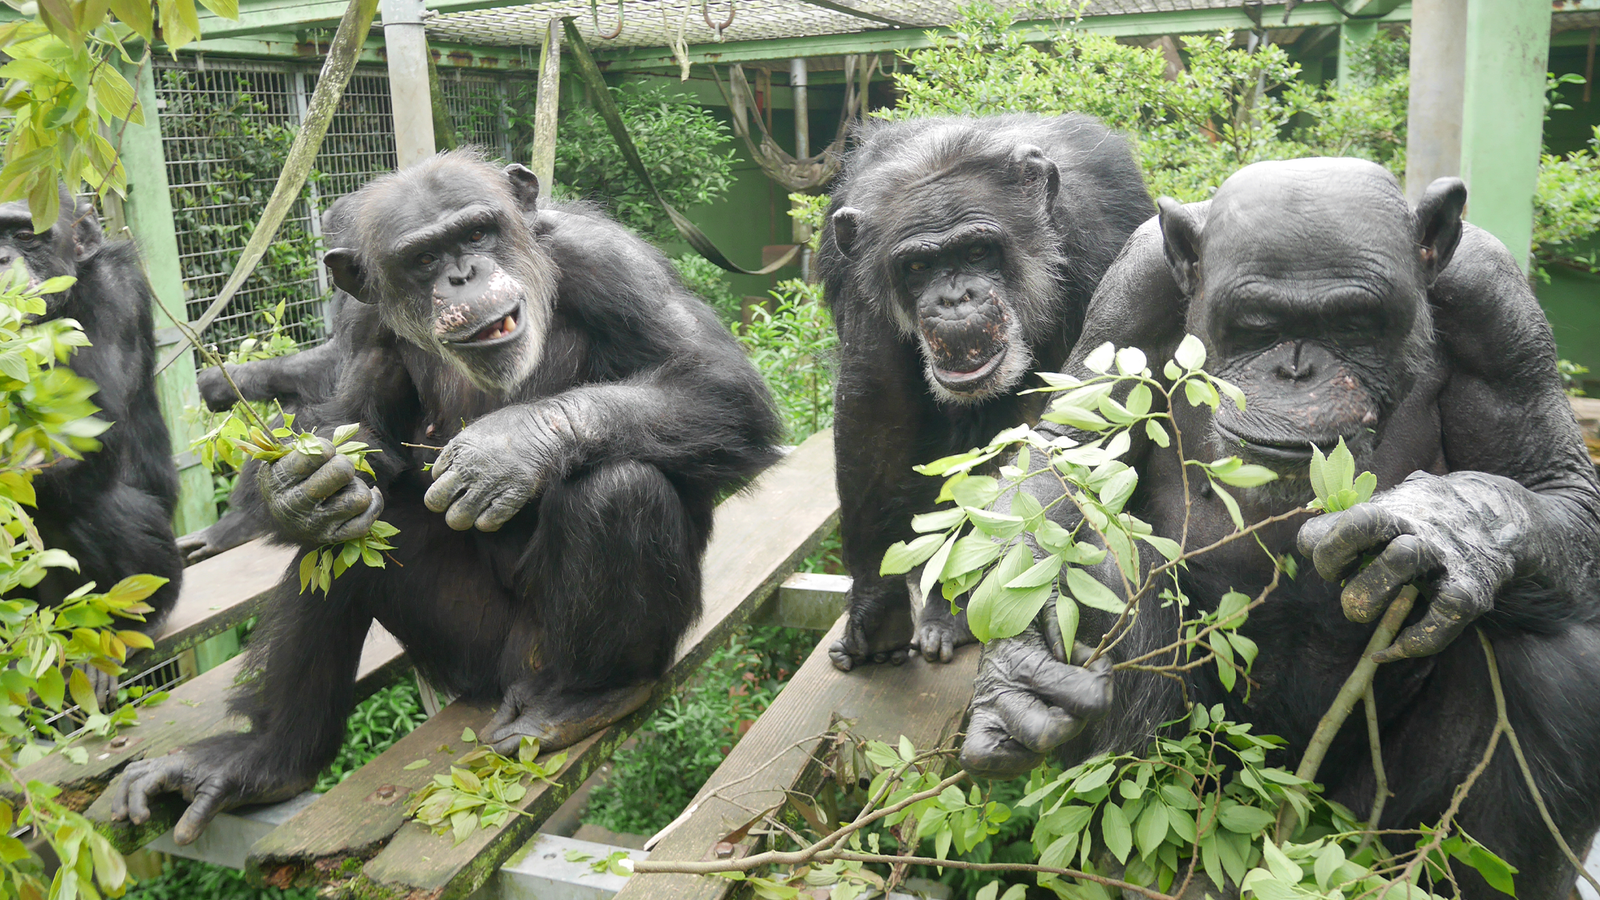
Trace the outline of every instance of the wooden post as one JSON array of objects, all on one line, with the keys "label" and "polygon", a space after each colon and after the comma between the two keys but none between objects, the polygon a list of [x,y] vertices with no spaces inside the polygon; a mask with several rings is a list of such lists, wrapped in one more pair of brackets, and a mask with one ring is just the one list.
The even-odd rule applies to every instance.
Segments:
[{"label": "wooden post", "polygon": [[1472,0],[1467,5],[1461,155],[1461,174],[1469,189],[1467,219],[1501,239],[1524,270],[1528,267],[1532,232],[1533,200],[1537,185],[1543,125],[1544,96],[1552,20],[1551,4],[1524,0]]},{"label": "wooden post", "polygon": [[431,156],[436,152],[429,81],[426,35],[422,22],[423,0],[381,0],[380,9],[383,21],[397,153],[398,168],[404,168]]},{"label": "wooden post", "polygon": [[458,136],[447,104],[442,93],[437,65],[431,50],[427,50],[425,45],[425,58],[427,62],[431,109],[436,151],[454,150],[458,145]]},{"label": "wooden post", "polygon": [[[129,123],[122,132],[120,157],[127,173],[128,193],[122,210],[128,233],[140,248],[143,264],[154,293],[173,315],[185,316],[185,295],[158,118],[158,106],[151,63],[124,67],[124,74],[135,87],[136,99],[145,121],[142,125]],[[185,407],[199,407],[194,352],[185,352],[156,377],[157,391],[179,469],[180,496],[173,523],[175,533],[184,534],[204,527],[216,520],[212,476],[189,448],[190,441],[199,434],[185,416]],[[176,345],[186,345],[186,339],[159,308],[155,312],[158,357],[165,358]]]},{"label": "wooden post", "polygon": [[1461,139],[1467,11],[1467,0],[1413,0],[1410,66],[1410,95],[1408,104],[1406,191],[1409,202],[1419,202],[1428,184],[1440,177],[1461,174]]},{"label": "wooden post", "polygon": [[541,43],[540,64],[537,86],[534,138],[531,154],[531,167],[537,176],[542,194],[549,197],[554,181],[555,146],[557,137],[557,120],[559,111],[561,19],[550,19]]}]

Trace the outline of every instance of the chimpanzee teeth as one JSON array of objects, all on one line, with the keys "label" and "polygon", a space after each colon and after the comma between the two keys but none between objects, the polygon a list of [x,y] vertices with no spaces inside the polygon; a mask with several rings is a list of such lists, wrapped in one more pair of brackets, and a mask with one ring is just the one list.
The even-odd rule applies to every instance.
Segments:
[{"label": "chimpanzee teeth", "polygon": [[518,326],[514,316],[508,315],[502,322],[500,330],[502,334],[508,334],[514,332]]}]

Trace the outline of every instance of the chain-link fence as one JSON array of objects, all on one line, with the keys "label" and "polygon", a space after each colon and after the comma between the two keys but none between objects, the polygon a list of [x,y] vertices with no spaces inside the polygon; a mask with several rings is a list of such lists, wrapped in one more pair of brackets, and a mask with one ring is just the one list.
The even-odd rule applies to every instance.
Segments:
[{"label": "chain-link fence", "polygon": [[[161,125],[188,315],[196,319],[226,282],[267,202],[317,82],[317,67],[298,63],[184,58],[159,62],[156,70]],[[356,189],[373,176],[392,170],[396,159],[387,72],[362,67],[351,80],[331,124],[301,200],[284,223],[268,253],[205,337],[222,353],[233,349],[246,337],[264,335],[272,326],[262,313],[283,306],[282,332],[306,347],[320,342],[326,335],[325,307],[330,285],[321,264],[319,215],[333,199]],[[513,89],[508,76],[441,71],[440,87],[460,139],[510,158],[509,107]]]}]

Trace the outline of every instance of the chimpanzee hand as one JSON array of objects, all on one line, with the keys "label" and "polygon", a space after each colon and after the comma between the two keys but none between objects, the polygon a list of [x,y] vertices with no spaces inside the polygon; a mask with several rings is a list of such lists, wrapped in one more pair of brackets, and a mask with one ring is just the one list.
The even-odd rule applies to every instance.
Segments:
[{"label": "chimpanzee hand", "polygon": [[1104,656],[1085,667],[1093,648],[1075,643],[1070,664],[1060,660],[1044,634],[1032,627],[1015,637],[997,640],[984,646],[975,680],[966,738],[961,753],[961,765],[970,772],[987,777],[1010,778],[1026,773],[1038,764],[1044,755],[1075,737],[1090,722],[1106,715],[1112,702],[1111,660]]},{"label": "chimpanzee hand", "polygon": [[524,737],[539,741],[542,753],[557,750],[571,745],[643,706],[649,700],[655,682],[647,682],[579,694],[558,690],[539,680],[530,678],[512,684],[505,693],[501,706],[483,731],[483,738],[495,751],[504,755],[514,755]]},{"label": "chimpanzee hand", "polygon": [[830,659],[838,670],[848,672],[858,665],[877,663],[903,664],[909,656],[913,625],[909,598],[903,589],[905,579],[897,575],[871,582],[859,578],[852,586],[846,602],[847,619],[842,637],[831,645],[828,651]]},{"label": "chimpanzee hand", "polygon": [[367,534],[383,509],[383,496],[379,490],[358,479],[352,462],[336,453],[330,441],[319,439],[322,455],[313,457],[294,450],[272,463],[263,463],[257,473],[257,483],[269,512],[286,536],[303,544],[323,544],[355,539]]},{"label": "chimpanzee hand", "polygon": [[202,399],[210,412],[225,412],[231,409],[239,398],[237,394],[220,367],[214,366],[200,370],[196,377],[198,389]]},{"label": "chimpanzee hand", "polygon": [[[1418,471],[1394,488],[1348,510],[1311,519],[1299,531],[1298,547],[1325,580],[1346,580],[1340,599],[1346,618],[1365,624],[1378,619],[1406,584],[1415,582],[1429,606],[1421,621],[1401,632],[1391,646],[1373,657],[1378,663],[1438,653],[1458,637],[1472,621],[1492,609],[1497,592],[1512,578],[1516,564],[1514,553],[1519,542],[1527,539],[1527,514],[1488,476],[1467,471],[1440,477]],[[1363,567],[1365,554],[1377,555]]]},{"label": "chimpanzee hand", "polygon": [[423,498],[429,510],[445,513],[446,523],[455,530],[497,531],[542,490],[550,480],[562,475],[563,450],[570,447],[574,430],[563,411],[553,403],[509,406],[475,421],[449,442],[432,467],[434,482]]},{"label": "chimpanzee hand", "polygon": [[181,845],[193,842],[217,813],[239,806],[285,800],[310,787],[310,782],[266,788],[253,783],[251,768],[236,756],[219,763],[210,762],[191,752],[181,751],[165,756],[132,762],[126,769],[113,797],[111,813],[113,819],[139,825],[150,819],[150,800],[164,793],[177,792],[190,804],[173,829],[174,841]]}]

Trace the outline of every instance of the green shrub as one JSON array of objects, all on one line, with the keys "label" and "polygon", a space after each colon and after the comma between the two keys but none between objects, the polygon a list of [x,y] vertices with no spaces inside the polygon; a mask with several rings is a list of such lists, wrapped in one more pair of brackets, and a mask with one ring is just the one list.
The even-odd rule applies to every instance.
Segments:
[{"label": "green shrub", "polygon": [[752,308],[749,326],[739,338],[770,388],[786,424],[789,442],[798,443],[833,423],[832,357],[837,341],[830,314],[821,300],[821,286],[789,279],[771,293],[775,306],[770,309],[760,306]]}]

